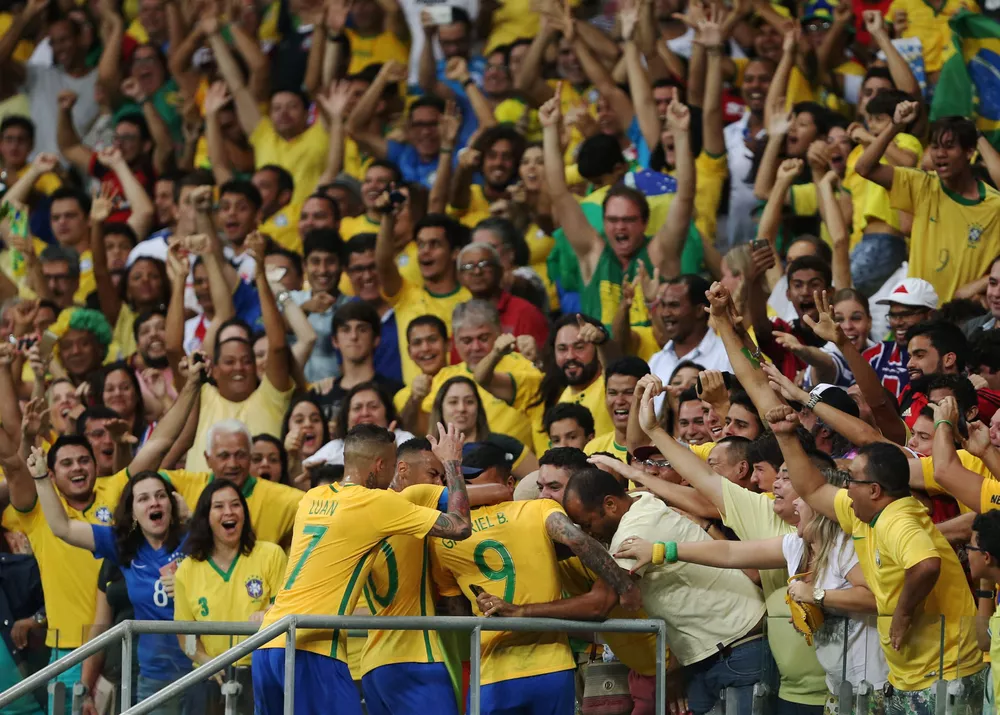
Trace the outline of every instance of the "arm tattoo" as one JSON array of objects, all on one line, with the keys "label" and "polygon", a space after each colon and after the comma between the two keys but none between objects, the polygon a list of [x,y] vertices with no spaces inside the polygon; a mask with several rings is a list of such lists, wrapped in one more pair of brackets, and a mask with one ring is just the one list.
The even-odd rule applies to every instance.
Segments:
[{"label": "arm tattoo", "polygon": [[598,542],[584,533],[565,514],[553,513],[546,520],[547,532],[552,540],[569,546],[585,565],[605,580],[619,594],[623,594],[632,587],[633,583],[627,571],[621,568],[616,564],[607,550]]},{"label": "arm tattoo", "polygon": [[447,512],[439,516],[428,535],[439,537],[463,540],[471,536],[471,523],[469,513],[469,501],[464,478],[461,471],[461,462],[457,460],[447,460],[444,465],[448,497]]}]

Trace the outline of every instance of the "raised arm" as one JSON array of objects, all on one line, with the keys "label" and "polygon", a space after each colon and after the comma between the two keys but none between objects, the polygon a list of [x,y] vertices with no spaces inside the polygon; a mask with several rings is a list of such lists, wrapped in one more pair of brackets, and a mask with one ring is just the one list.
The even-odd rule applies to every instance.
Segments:
[{"label": "raised arm", "polygon": [[990,177],[995,185],[1000,185],[1000,153],[986,138],[981,132],[977,141],[977,148]]},{"label": "raised arm", "polygon": [[901,133],[906,125],[915,120],[919,112],[919,103],[912,101],[898,103],[896,107],[893,120],[874,140],[864,151],[857,161],[855,167],[856,172],[865,178],[878,184],[888,191],[892,189],[894,170],[894,166],[879,163],[881,159],[897,134]]},{"label": "raised arm", "polygon": [[670,205],[666,219],[651,242],[649,249],[650,259],[666,278],[673,278],[681,274],[681,256],[689,230],[694,211],[695,187],[696,180],[693,154],[690,141],[690,110],[675,99],[670,103],[667,113],[667,125],[673,134],[675,145],[677,191]]},{"label": "raised arm", "polygon": [[20,85],[24,80],[26,73],[24,63],[13,60],[12,56],[17,45],[25,36],[25,32],[30,23],[41,15],[48,8],[49,0],[29,0],[23,10],[14,16],[10,25],[0,39],[0,65],[4,73],[8,75],[13,84]]},{"label": "raised arm", "polygon": [[190,262],[188,256],[180,254],[180,243],[178,242],[168,247],[167,260],[167,272],[170,283],[170,295],[165,322],[165,347],[169,363],[174,375],[176,390],[180,391],[185,384],[185,375],[178,368],[184,356],[185,299],[186,281],[190,271]]},{"label": "raised arm", "polygon": [[258,101],[266,101],[271,87],[270,76],[270,61],[263,51],[256,37],[252,37],[241,27],[239,23],[231,22],[228,26],[233,39],[233,43],[247,65],[249,74],[248,81],[248,87],[253,97]]},{"label": "raised arm", "polygon": [[98,64],[98,82],[108,97],[112,99],[118,96],[122,70],[122,43],[124,32],[124,22],[121,16],[110,7],[110,3],[101,2],[97,5],[102,8],[99,26],[100,34],[103,47]]},{"label": "raised arm", "polygon": [[116,323],[122,304],[121,293],[113,283],[108,266],[103,224],[111,213],[112,205],[111,188],[102,184],[100,194],[92,199],[90,217],[90,239],[93,261],[93,270],[97,291],[98,300],[102,311],[112,326]]},{"label": "raised arm", "polygon": [[[964,505],[977,512],[981,511],[981,495],[984,476],[963,467],[956,450],[955,440],[958,435],[957,428],[959,411],[956,400],[951,396],[939,401],[934,407],[934,427],[933,450],[934,480],[952,496]],[[979,428],[977,436],[982,440],[984,430]],[[970,442],[976,438],[970,433]],[[988,429],[984,435],[988,440]]]},{"label": "raised arm", "polygon": [[557,214],[567,239],[582,263],[596,259],[603,247],[600,237],[590,224],[576,199],[570,191],[566,183],[561,137],[562,124],[561,113],[561,83],[557,88],[555,95],[543,104],[539,111],[539,119],[543,127],[544,172],[552,205]]},{"label": "raised arm", "polygon": [[384,293],[389,298],[396,296],[402,290],[403,280],[395,261],[396,255],[394,235],[397,215],[397,209],[390,205],[390,192],[386,191],[376,201],[376,206],[381,214],[381,220],[376,242],[375,256],[377,269]]},{"label": "raised arm", "polygon": [[885,27],[883,15],[879,10],[865,10],[862,14],[865,27],[880,50],[885,53],[887,65],[892,79],[898,90],[913,96],[919,96],[921,92],[919,84],[906,60],[900,54],[893,44]]},{"label": "raised arm", "polygon": [[786,135],[791,124],[791,116],[789,112],[776,108],[771,114],[767,125],[768,129],[767,142],[757,172],[754,185],[754,194],[757,199],[770,202],[777,199],[779,207],[783,207],[787,190],[782,193],[777,192],[776,179],[780,156],[784,146]]},{"label": "raised arm", "polygon": [[97,154],[98,162],[110,169],[115,173],[130,208],[130,215],[127,222],[137,236],[146,236],[151,228],[155,214],[155,209],[145,189],[140,183],[117,148],[112,147],[104,149]]},{"label": "raised arm", "polygon": [[495,369],[504,356],[513,352],[516,346],[516,337],[508,332],[497,337],[493,347],[487,355],[479,361],[473,373],[475,381],[489,392],[509,404],[513,402],[515,396],[516,386],[512,376],[507,373],[496,373]]},{"label": "raised arm", "polygon": [[38,447],[32,447],[26,466],[34,482],[38,499],[48,526],[56,537],[72,546],[90,551],[95,550],[95,542],[91,525],[87,522],[70,519],[56,491],[55,485],[49,475],[45,454]]},{"label": "raised arm", "polygon": [[216,184],[220,186],[231,180],[234,176],[234,171],[229,161],[226,151],[218,114],[232,100],[225,82],[217,81],[211,85],[206,93],[204,102],[205,118],[205,137],[207,148],[207,153],[212,166],[212,171]]},{"label": "raised arm", "polygon": [[449,424],[447,428],[439,422],[437,428],[440,439],[430,434],[426,437],[431,444],[432,450],[444,466],[446,487],[448,491],[447,511],[439,515],[437,521],[429,532],[428,536],[453,539],[457,541],[466,539],[472,534],[469,500],[464,477],[461,468],[462,448],[465,436],[458,431],[454,424]]},{"label": "raised arm", "polygon": [[795,492],[814,510],[837,522],[835,501],[838,489],[827,482],[819,470],[808,457],[796,432],[799,422],[798,416],[792,408],[784,404],[768,410],[766,418],[777,439],[785,460],[788,474]]},{"label": "raised arm", "polygon": [[345,149],[346,127],[346,109],[350,96],[350,83],[343,80],[330,84],[325,92],[318,92],[316,97],[327,117],[329,124],[330,135],[326,166],[317,184],[322,185],[332,182],[342,171]]},{"label": "raised arm", "polygon": [[290,367],[290,352],[288,348],[285,323],[271,287],[267,280],[265,262],[266,240],[259,231],[254,231],[247,238],[247,247],[256,260],[256,272],[255,281],[260,301],[263,325],[268,342],[268,353],[266,373],[267,379],[277,390],[283,392],[292,388],[293,383],[289,373]]},{"label": "raised arm", "polygon": [[635,40],[639,8],[636,4],[629,8],[621,10],[620,14],[625,64],[630,92],[642,136],[650,148],[659,145],[661,124],[652,95],[652,91],[648,75],[642,64],[642,56]]},{"label": "raised arm", "polygon": [[[428,213],[445,213],[449,204],[457,206],[454,202],[456,198],[452,186],[453,156],[459,131],[461,126],[461,117],[456,105],[453,101],[449,101],[445,112],[440,119],[441,143],[439,149],[437,172],[428,197]],[[466,193],[466,202],[463,208],[468,206],[468,193]],[[462,152],[474,152],[469,147]],[[460,165],[459,173],[463,173]],[[466,154],[460,155],[464,158]]]},{"label": "raised arm", "polygon": [[385,138],[376,116],[377,107],[388,84],[406,81],[406,67],[395,61],[391,60],[383,64],[376,77],[356,104],[347,121],[347,131],[356,142],[378,158],[385,158],[388,154],[388,142]]},{"label": "raised arm", "polygon": [[827,172],[824,176],[816,185],[820,205],[824,207],[823,216],[833,243],[832,275],[834,290],[849,288],[852,284],[849,253],[850,234],[835,195],[835,190],[838,180],[837,174],[832,170]]},{"label": "raised arm", "polygon": [[228,45],[219,33],[218,17],[206,17],[201,20],[201,24],[206,34],[221,76],[229,88],[234,100],[238,121],[245,134],[250,137],[262,119],[262,117],[257,101],[248,87]]},{"label": "raised arm", "polygon": [[138,80],[130,76],[121,84],[121,93],[140,106],[153,141],[153,165],[156,172],[162,174],[169,170],[173,160],[175,147],[169,128],[152,101],[152,97],[145,96],[141,91]]},{"label": "raised arm", "polygon": [[579,31],[585,24],[574,21],[572,25],[574,29],[572,45],[581,66],[587,78],[601,96],[610,106],[618,120],[623,130],[628,128],[635,114],[633,104],[626,93],[615,83],[609,72],[593,52]]},{"label": "raised arm", "polygon": [[565,513],[557,512],[547,516],[545,524],[548,535],[552,541],[566,545],[578,556],[583,564],[609,584],[619,596],[621,604],[629,610],[636,610],[641,604],[641,595],[638,587],[627,572],[618,566],[604,547],[594,539],[588,536],[568,518]]},{"label": "raised arm", "polygon": [[165,456],[180,436],[190,413],[197,414],[199,410],[201,386],[207,369],[203,354],[195,353],[191,359],[185,358],[180,369],[186,373],[186,381],[175,402],[165,415],[157,424],[154,430],[137,454],[128,468],[129,474],[136,474],[143,471],[160,469]]},{"label": "raised arm", "polygon": [[720,511],[704,496],[693,487],[681,485],[651,476],[642,470],[605,455],[596,454],[588,458],[590,462],[602,468],[609,469],[645,488],[671,506],[684,512],[689,515],[702,519],[717,519],[721,517]]},{"label": "raised arm", "polygon": [[84,146],[74,126],[72,112],[78,98],[77,94],[71,90],[64,90],[59,92],[57,101],[59,109],[56,137],[59,150],[63,157],[85,176],[89,175],[92,153],[90,149]]},{"label": "raised arm", "polygon": [[542,13],[540,20],[539,31],[535,36],[523,60],[519,71],[513,78],[515,90],[521,93],[536,106],[541,106],[553,96],[553,91],[544,80],[543,71],[544,56],[549,45],[559,36],[548,14]]}]

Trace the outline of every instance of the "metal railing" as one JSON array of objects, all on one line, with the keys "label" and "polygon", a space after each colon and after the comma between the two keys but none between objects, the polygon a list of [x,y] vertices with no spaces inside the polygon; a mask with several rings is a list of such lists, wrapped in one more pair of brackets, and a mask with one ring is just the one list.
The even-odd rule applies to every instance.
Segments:
[{"label": "metal railing", "polygon": [[249,637],[141,702],[123,711],[122,715],[144,715],[227,667],[279,636],[286,635],[285,654],[284,715],[294,715],[295,682],[295,635],[298,628],[318,630],[408,630],[471,631],[470,658],[470,692],[469,715],[480,715],[481,663],[481,636],[483,631],[540,632],[584,632],[655,633],[657,663],[655,701],[657,715],[666,715],[666,630],[663,620],[639,619],[618,619],[601,622],[592,622],[537,618],[487,618],[444,616],[413,617],[331,616],[288,615],[260,630],[252,623],[235,622],[123,621],[0,694],[0,709],[46,684],[58,675],[120,639],[122,648],[121,698],[126,706],[132,703],[133,636],[139,634],[232,635]]}]

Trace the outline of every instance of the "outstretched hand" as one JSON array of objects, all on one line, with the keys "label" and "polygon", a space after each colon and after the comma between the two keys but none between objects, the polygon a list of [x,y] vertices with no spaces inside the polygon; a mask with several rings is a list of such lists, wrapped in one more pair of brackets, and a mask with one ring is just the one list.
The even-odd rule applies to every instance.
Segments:
[{"label": "outstretched hand", "polygon": [[448,423],[447,429],[440,421],[437,426],[439,437],[435,438],[434,434],[428,434],[427,438],[431,445],[433,453],[444,463],[451,461],[461,461],[463,445],[465,441],[465,434],[459,430],[453,423]]}]

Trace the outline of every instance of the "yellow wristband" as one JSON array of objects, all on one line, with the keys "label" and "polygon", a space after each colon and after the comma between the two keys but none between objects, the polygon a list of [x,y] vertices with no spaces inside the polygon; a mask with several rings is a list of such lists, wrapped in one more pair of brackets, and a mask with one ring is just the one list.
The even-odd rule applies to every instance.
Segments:
[{"label": "yellow wristband", "polygon": [[664,564],[666,547],[663,542],[654,542],[652,549],[652,564],[657,565]]}]

